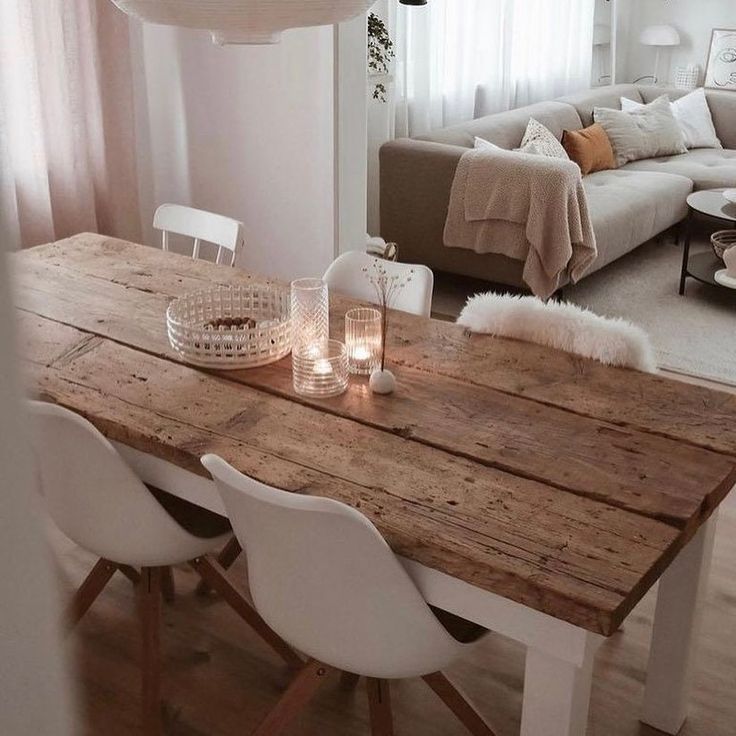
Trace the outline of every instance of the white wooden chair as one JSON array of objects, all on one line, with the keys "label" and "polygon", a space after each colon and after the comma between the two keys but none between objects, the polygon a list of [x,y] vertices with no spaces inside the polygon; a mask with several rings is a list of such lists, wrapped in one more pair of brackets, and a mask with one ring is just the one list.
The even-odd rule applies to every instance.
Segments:
[{"label": "white wooden chair", "polygon": [[[377,298],[375,290],[364,272],[366,268],[370,269],[377,258],[361,251],[351,251],[341,255],[329,266],[323,277],[330,289],[359,300],[375,303]],[[429,317],[431,312],[433,285],[433,272],[425,265],[415,265],[382,260],[381,263],[389,275],[396,275],[404,279],[413,271],[411,281],[397,293],[392,308],[420,316]]]},{"label": "white wooden chair", "polygon": [[223,265],[233,266],[244,245],[244,228],[243,223],[225,216],[177,204],[163,204],[155,211],[153,227],[162,231],[162,247],[164,251],[169,251],[169,232],[193,238],[192,258],[196,259],[200,258],[201,242],[205,241],[218,246],[215,263]]},{"label": "white wooden chair", "polygon": [[160,680],[161,665],[159,647],[162,583],[165,569],[172,565],[188,562],[212,588],[216,590],[291,666],[303,665],[302,660],[275,634],[224,576],[220,567],[205,555],[223,543],[231,534],[227,524],[225,533],[207,539],[193,535],[175,521],[127,465],[110,443],[85,419],[62,407],[35,401],[29,403],[31,438],[42,495],[51,518],[61,531],[75,543],[100,558],[75,595],[67,614],[70,629],[81,619],[116,571],[121,571],[135,583],[139,597],[142,632],[142,688],[143,734],[159,734],[161,729]]},{"label": "white wooden chair", "polygon": [[357,510],[331,499],[304,496],[271,488],[243,475],[215,455],[207,455],[201,460],[216,482],[234,530],[247,554],[249,586],[256,608],[278,635],[311,658],[253,736],[274,736],[280,733],[313,695],[332,669],[367,678],[373,736],[388,736],[393,733],[388,681],[421,676],[474,736],[493,736],[492,730],[440,671],[463,654],[469,645],[457,640],[433,613],[407,573],[372,523]]}]

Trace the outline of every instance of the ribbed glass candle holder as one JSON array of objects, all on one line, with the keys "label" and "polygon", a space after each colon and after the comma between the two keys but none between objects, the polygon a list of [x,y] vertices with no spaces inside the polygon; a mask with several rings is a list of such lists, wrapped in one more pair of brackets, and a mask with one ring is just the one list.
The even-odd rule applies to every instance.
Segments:
[{"label": "ribbed glass candle holder", "polygon": [[313,356],[292,354],[293,384],[295,392],[305,397],[325,398],[340,395],[347,389],[349,377],[347,351],[344,343],[334,340],[328,340],[326,350],[321,355]]},{"label": "ribbed glass candle holder", "polygon": [[327,284],[321,279],[313,278],[303,278],[291,282],[291,310],[292,354],[297,356],[314,357],[320,356],[326,353],[329,336],[329,300]]},{"label": "ribbed glass candle holder", "polygon": [[350,372],[359,375],[369,375],[380,367],[381,347],[381,314],[379,310],[371,308],[356,308],[348,311],[345,316],[345,338]]}]

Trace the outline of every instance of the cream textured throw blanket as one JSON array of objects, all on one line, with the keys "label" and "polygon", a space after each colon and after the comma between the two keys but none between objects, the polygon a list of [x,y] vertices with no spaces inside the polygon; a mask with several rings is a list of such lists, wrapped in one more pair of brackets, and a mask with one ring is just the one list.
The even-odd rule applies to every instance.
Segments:
[{"label": "cream textured throw blanket", "polygon": [[[580,170],[576,164],[566,160],[502,150],[476,149],[463,155],[456,170],[444,232],[444,244],[449,247],[466,248],[481,253],[498,253],[524,262],[523,278],[533,293],[542,298],[550,297],[566,280],[577,282],[597,257],[595,236],[591,225]],[[519,227],[510,229],[507,223],[515,223]]]}]

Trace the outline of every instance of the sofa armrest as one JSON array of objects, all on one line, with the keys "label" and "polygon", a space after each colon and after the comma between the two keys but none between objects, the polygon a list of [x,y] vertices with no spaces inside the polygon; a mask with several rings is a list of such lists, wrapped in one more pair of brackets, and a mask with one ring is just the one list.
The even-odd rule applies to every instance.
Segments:
[{"label": "sofa armrest", "polygon": [[423,254],[430,250],[442,247],[443,233],[455,171],[461,156],[470,149],[464,147],[412,139],[401,139],[385,143],[380,150],[380,201],[381,235],[389,242],[398,243],[400,260],[423,263]]},{"label": "sofa armrest", "polygon": [[736,150],[736,92],[720,90],[706,90],[706,96],[712,116],[716,132],[724,148]]}]

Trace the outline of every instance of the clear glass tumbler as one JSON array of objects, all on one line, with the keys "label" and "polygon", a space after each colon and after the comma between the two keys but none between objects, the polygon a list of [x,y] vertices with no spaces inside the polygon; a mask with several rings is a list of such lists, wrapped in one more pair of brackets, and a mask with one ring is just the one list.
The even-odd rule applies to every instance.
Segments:
[{"label": "clear glass tumbler", "polygon": [[349,369],[351,373],[361,375],[369,375],[380,367],[382,327],[381,311],[371,308],[356,308],[348,311],[345,316],[345,337],[348,356]]},{"label": "clear glass tumbler", "polygon": [[322,279],[314,278],[303,278],[291,282],[291,312],[292,354],[296,356],[317,357],[326,353],[329,336],[329,298],[327,285]]},{"label": "clear glass tumbler", "polygon": [[292,354],[293,384],[296,393],[305,397],[325,398],[340,395],[347,389],[349,377],[347,351],[344,343],[334,340],[328,340],[325,352],[320,355],[313,356],[302,354]]}]

